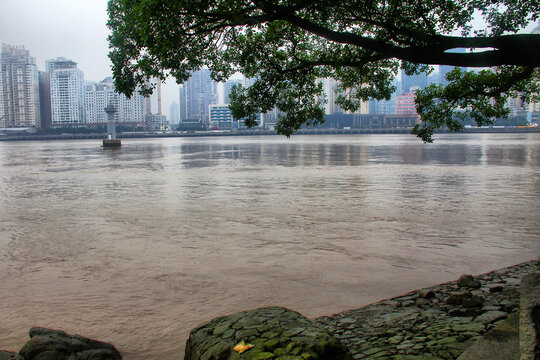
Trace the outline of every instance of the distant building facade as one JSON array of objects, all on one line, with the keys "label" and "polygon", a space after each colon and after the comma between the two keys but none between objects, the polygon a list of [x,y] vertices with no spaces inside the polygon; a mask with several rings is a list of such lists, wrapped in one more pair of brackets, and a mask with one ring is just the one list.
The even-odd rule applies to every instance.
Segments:
[{"label": "distant building facade", "polygon": [[180,121],[197,121],[208,124],[208,116],[209,106],[217,103],[217,85],[215,81],[210,78],[210,69],[202,69],[192,73],[191,77],[183,85],[180,89],[180,94],[179,98],[180,106]]},{"label": "distant building facade", "polygon": [[428,84],[428,78],[427,74],[423,73],[412,75],[406,75],[402,69],[401,92],[404,93],[412,92],[417,89],[421,90],[425,88]]},{"label": "distant building facade", "polygon": [[[245,129],[247,128],[244,122],[244,119],[238,119],[234,118],[232,114],[228,104],[223,105],[210,105],[209,110],[209,116],[210,126],[220,129],[224,130],[228,130]],[[263,115],[260,113],[256,114],[257,127],[263,127]]]},{"label": "distant building facade", "polygon": [[21,47],[15,47],[7,45],[2,45],[0,56],[0,127],[8,128],[19,127],[34,127],[39,128],[41,125],[41,119],[39,97],[39,80],[37,67],[35,63],[35,59],[31,57],[29,51]]},{"label": "distant building facade", "polygon": [[176,102],[172,102],[169,108],[169,121],[171,125],[180,123],[179,122],[179,106]]},{"label": "distant building facade", "polygon": [[108,118],[104,108],[110,104],[114,105],[117,110],[114,116],[117,123],[133,123],[142,124],[145,122],[146,106],[146,101],[144,97],[136,92],[132,96],[131,98],[127,98],[124,94],[120,94],[115,91],[113,79],[109,77],[98,83],[91,83],[86,85],[85,98],[85,113],[86,123],[91,124],[103,124],[107,122]]},{"label": "distant building facade", "polygon": [[50,82],[50,74],[46,72],[40,71],[38,72],[39,80],[39,91],[40,107],[41,127],[44,128],[50,127],[52,124],[51,99]]},{"label": "distant building facade", "polygon": [[51,104],[52,126],[80,125],[85,123],[85,88],[83,72],[77,68],[77,64],[74,61],[60,57],[56,59],[46,61],[46,69],[50,74],[51,100]]},{"label": "distant building facade", "polygon": [[242,80],[240,79],[229,79],[224,85],[224,98],[223,102],[226,104],[230,104],[230,95],[232,91],[233,86],[238,85],[242,85]]},{"label": "distant building facade", "polygon": [[336,80],[332,78],[326,78],[322,80],[323,86],[323,90],[326,98],[326,102],[324,106],[325,108],[325,114],[330,115],[338,113],[344,113],[343,109],[336,103],[337,98],[339,95],[337,88],[338,84]]},{"label": "distant building facade", "polygon": [[373,100],[369,101],[369,114],[395,114],[396,108],[396,103],[395,96],[394,94],[390,100]]},{"label": "distant building facade", "polygon": [[145,117],[146,127],[148,131],[167,131],[170,129],[169,124],[165,115],[157,114],[146,114]]},{"label": "distant building facade", "polygon": [[403,128],[408,128],[412,127],[420,122],[418,114],[407,114],[399,115],[395,114],[393,115],[356,115],[354,119],[353,128],[376,129]]},{"label": "distant building facade", "polygon": [[396,96],[395,109],[395,114],[400,115],[417,114],[415,103],[416,94],[413,92],[407,92],[400,95]]}]

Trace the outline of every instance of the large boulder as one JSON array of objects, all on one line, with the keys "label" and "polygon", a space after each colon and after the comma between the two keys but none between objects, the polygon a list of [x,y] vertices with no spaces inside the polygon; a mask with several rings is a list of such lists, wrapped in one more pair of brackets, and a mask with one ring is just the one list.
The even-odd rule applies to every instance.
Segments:
[{"label": "large boulder", "polygon": [[19,353],[26,360],[121,360],[121,355],[113,345],[99,341],[86,338],[79,335],[71,335],[59,330],[55,330],[43,328],[32,328],[29,333],[30,339],[22,348]]},{"label": "large boulder", "polygon": [[457,284],[460,288],[470,288],[477,289],[481,287],[481,286],[480,282],[475,279],[472,275],[468,274],[464,274],[458,279]]},{"label": "large boulder", "polygon": [[[237,313],[232,315],[218,318],[192,330],[186,345],[185,360],[227,360],[231,359],[264,360],[268,359],[281,360],[348,360],[352,359],[350,352],[332,335],[319,324],[306,318],[297,312],[281,307],[270,307]],[[242,343],[245,344],[243,353],[237,345]]]},{"label": "large boulder", "polygon": [[518,329],[519,323],[519,316],[517,312],[513,312],[507,319],[500,323],[494,328],[485,334],[461,355],[457,360],[480,360],[484,359],[495,360],[520,360],[519,347],[519,333]]}]

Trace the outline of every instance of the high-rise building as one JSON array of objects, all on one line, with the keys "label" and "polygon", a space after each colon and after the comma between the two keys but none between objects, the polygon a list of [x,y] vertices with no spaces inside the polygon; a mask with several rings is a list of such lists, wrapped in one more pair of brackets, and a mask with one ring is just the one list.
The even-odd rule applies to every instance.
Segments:
[{"label": "high-rise building", "polygon": [[187,107],[185,95],[185,86],[184,84],[180,84],[178,89],[179,91],[179,120],[180,122],[187,121]]},{"label": "high-rise building", "polygon": [[396,108],[396,103],[395,96],[394,94],[390,100],[370,100],[369,103],[369,114],[375,115],[376,114],[384,114],[386,115],[395,114]]},{"label": "high-rise building", "polygon": [[[234,118],[228,104],[222,105],[209,105],[209,117],[210,125],[217,128],[230,130],[233,129],[246,129],[247,127],[244,123],[244,119],[238,119]],[[257,126],[259,127],[263,126],[263,115],[257,112],[256,117]]]},{"label": "high-rise building", "polygon": [[507,106],[510,112],[509,116],[511,117],[522,116],[527,116],[527,109],[528,111],[526,104],[525,105],[523,101],[519,96],[517,97],[512,97],[508,98],[507,102]]},{"label": "high-rise building", "polygon": [[330,115],[338,113],[343,113],[343,109],[340,108],[336,103],[337,97],[339,96],[339,92],[336,90],[338,83],[332,78],[326,78],[322,80],[323,82],[323,86],[324,92],[326,96],[325,110],[325,114]]},{"label": "high-rise building", "polygon": [[169,122],[168,121],[166,115],[158,114],[146,114],[145,119],[147,130],[152,131],[166,131],[170,130]]},{"label": "high-rise building", "polygon": [[203,69],[192,73],[191,77],[182,85],[180,92],[180,121],[199,121],[205,124],[209,123],[208,122],[209,106],[217,103],[217,85],[215,81],[210,78],[210,69]]},{"label": "high-rise building", "polygon": [[39,78],[39,91],[40,107],[41,127],[44,128],[50,127],[52,124],[51,101],[50,80],[50,73],[40,71],[38,72]]},{"label": "high-rise building", "polygon": [[412,92],[417,89],[421,89],[425,88],[428,84],[428,76],[424,73],[417,74],[413,75],[406,75],[402,69],[402,93]]},{"label": "high-rise building", "polygon": [[416,94],[413,92],[409,92],[396,96],[395,109],[396,109],[395,114],[398,115],[417,114],[415,103]]},{"label": "high-rise building", "polygon": [[169,108],[169,117],[171,125],[174,124],[178,124],[179,122],[179,107],[177,103],[176,102],[172,102]]},{"label": "high-rise building", "polygon": [[230,96],[233,86],[242,84],[242,80],[238,79],[229,79],[224,85],[224,102],[225,104],[229,104],[230,102]]},{"label": "high-rise building", "polygon": [[0,127],[41,127],[40,115],[38,70],[35,63],[35,59],[31,57],[29,51],[24,49],[24,47],[15,47],[7,45],[2,45],[0,56]]},{"label": "high-rise building", "polygon": [[109,77],[98,83],[91,83],[86,86],[85,97],[85,113],[86,123],[95,124],[97,123],[102,124],[106,123],[108,119],[104,108],[111,103],[117,110],[114,115],[117,123],[138,123],[142,124],[145,120],[145,115],[146,111],[145,106],[146,101],[143,96],[136,92],[129,98],[124,95],[116,92],[112,78]]},{"label": "high-rise building", "polygon": [[46,68],[50,75],[51,97],[51,103],[52,125],[55,126],[85,124],[85,94],[84,77],[83,72],[76,67],[77,64],[71,60],[62,58],[46,61]]},{"label": "high-rise building", "polygon": [[[349,98],[354,90],[350,89],[346,89],[344,92],[339,89],[339,83],[335,79],[331,78],[322,78],[323,91],[325,95],[326,99],[326,103],[324,105],[325,114],[328,115],[338,114],[340,113],[351,114],[351,111],[346,111],[337,104],[337,100],[340,95],[342,95]],[[361,100],[358,109],[354,112],[357,114],[369,114],[369,102]]]},{"label": "high-rise building", "polygon": [[114,91],[114,86],[105,81],[98,83],[91,83],[85,86],[85,115],[86,123],[91,124],[102,124],[107,123],[108,117],[104,109],[111,103],[117,111],[114,114],[114,119],[116,122],[120,122],[121,112],[119,108],[119,100],[117,95]]},{"label": "high-rise building", "polygon": [[438,82],[444,86],[447,86],[449,82],[446,78],[447,74],[453,70],[455,68],[452,66],[442,65],[439,67]]},{"label": "high-rise building", "polygon": [[[439,65],[439,70],[437,82],[443,85],[444,86],[448,86],[449,82],[446,78],[447,74],[455,69],[455,67],[453,66],[445,65],[441,65],[440,67]],[[455,53],[464,53],[467,51],[463,48],[455,48],[457,49],[452,49],[448,52]],[[464,71],[468,70],[464,67],[460,67],[463,71]]]},{"label": "high-rise building", "polygon": [[46,72],[51,74],[54,70],[61,69],[77,68],[77,63],[76,63],[69,59],[62,57],[58,57],[55,59],[50,59],[45,61],[45,64]]}]

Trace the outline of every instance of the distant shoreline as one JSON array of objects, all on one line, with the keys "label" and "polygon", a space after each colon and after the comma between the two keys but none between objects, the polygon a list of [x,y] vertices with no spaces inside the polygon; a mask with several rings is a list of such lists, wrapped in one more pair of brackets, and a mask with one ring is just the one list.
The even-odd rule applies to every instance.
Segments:
[{"label": "distant shoreline", "polygon": [[[272,130],[247,130],[234,132],[212,131],[189,132],[177,133],[130,133],[118,134],[118,139],[145,138],[195,137],[219,137],[242,136],[283,136],[277,134]],[[372,134],[411,134],[411,128],[395,128],[393,129],[304,129],[297,132],[293,135],[349,135]],[[96,134],[69,134],[47,135],[32,134],[24,135],[8,135],[0,136],[0,141],[35,141],[68,140],[106,139],[106,134]],[[467,128],[462,130],[461,133],[469,134],[480,133],[540,133],[540,126],[533,128]],[[439,130],[435,133],[449,133],[449,130]]]}]

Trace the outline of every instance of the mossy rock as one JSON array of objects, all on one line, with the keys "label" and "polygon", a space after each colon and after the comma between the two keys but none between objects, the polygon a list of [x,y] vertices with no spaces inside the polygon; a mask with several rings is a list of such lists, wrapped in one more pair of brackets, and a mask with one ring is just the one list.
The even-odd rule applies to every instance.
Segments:
[{"label": "mossy rock", "polygon": [[[185,360],[348,360],[353,360],[350,352],[337,339],[318,323],[308,319],[297,312],[281,307],[271,307],[241,312],[228,316],[215,319],[192,330],[186,345]],[[254,346],[240,354],[233,349],[241,341]]]},{"label": "mossy rock", "polygon": [[25,360],[84,360],[88,359],[99,360],[121,360],[121,355],[112,344],[107,343],[83,337],[79,335],[71,335],[59,330],[35,327],[31,329],[29,333],[30,339],[22,348],[19,353]]}]

